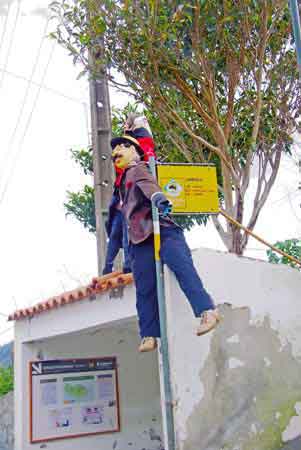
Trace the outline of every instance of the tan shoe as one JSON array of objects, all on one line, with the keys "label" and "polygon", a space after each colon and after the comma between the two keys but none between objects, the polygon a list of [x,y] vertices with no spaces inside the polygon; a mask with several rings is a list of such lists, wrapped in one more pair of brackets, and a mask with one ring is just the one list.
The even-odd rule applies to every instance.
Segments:
[{"label": "tan shoe", "polygon": [[215,310],[208,310],[203,312],[201,316],[200,324],[197,328],[196,332],[197,336],[199,336],[207,333],[217,326],[219,322],[221,319],[221,317],[217,309],[213,309]]},{"label": "tan shoe", "polygon": [[157,341],[155,337],[144,337],[141,342],[140,346],[139,347],[139,352],[149,352],[155,350],[157,347]]}]

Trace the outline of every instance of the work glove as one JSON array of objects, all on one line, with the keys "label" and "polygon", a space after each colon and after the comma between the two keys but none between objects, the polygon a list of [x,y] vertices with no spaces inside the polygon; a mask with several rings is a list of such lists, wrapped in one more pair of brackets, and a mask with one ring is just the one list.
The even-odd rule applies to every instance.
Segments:
[{"label": "work glove", "polygon": [[164,217],[165,217],[171,213],[172,209],[172,204],[163,194],[159,192],[160,193],[156,193],[153,198],[153,201],[155,205],[158,209],[160,214]]},{"label": "work glove", "polygon": [[159,213],[164,217],[168,216],[171,213],[172,209],[172,204],[167,198],[166,200],[159,203],[157,207],[158,207]]}]

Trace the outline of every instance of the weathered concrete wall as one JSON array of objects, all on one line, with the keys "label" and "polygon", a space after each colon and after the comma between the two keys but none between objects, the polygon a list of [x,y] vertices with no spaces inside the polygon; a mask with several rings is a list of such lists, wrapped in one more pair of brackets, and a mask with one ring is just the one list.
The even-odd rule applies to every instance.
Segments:
[{"label": "weathered concrete wall", "polygon": [[14,445],[14,401],[13,392],[11,392],[6,395],[0,398],[0,449],[5,448],[12,449]]},{"label": "weathered concrete wall", "polygon": [[167,303],[169,339],[174,397],[176,401],[175,414],[175,424],[178,450],[301,450],[301,440],[301,275],[296,270],[207,250],[199,250],[194,253],[194,259],[207,289],[221,307],[223,319],[217,330],[201,338],[193,335],[195,322],[189,306],[172,275],[167,273]]},{"label": "weathered concrete wall", "polygon": [[[177,446],[177,450],[301,450],[301,274],[293,269],[207,250],[198,250],[193,253],[194,260],[206,287],[221,308],[223,320],[217,330],[203,337],[195,337],[194,330],[195,321],[188,303],[171,273],[166,273],[168,329]],[[135,315],[135,293],[132,285],[124,290],[122,298],[111,298],[106,294],[51,311],[33,318],[17,322],[15,354],[16,390],[15,406],[16,450],[29,450],[37,447],[28,443],[29,428],[28,407],[28,360],[55,358],[117,356],[119,366],[121,405],[121,433],[100,436],[49,442],[47,448],[62,450],[93,450],[100,448],[107,450],[159,450],[163,450],[157,353],[140,355],[137,351],[139,341]]]}]

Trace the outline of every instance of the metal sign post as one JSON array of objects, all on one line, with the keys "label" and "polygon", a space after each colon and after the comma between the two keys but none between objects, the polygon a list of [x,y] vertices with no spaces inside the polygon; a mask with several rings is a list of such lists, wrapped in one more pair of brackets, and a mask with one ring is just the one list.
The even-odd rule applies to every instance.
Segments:
[{"label": "metal sign post", "polygon": [[[161,164],[157,166],[158,176],[158,183],[166,197],[173,203],[173,213],[178,214],[218,214],[219,210],[217,184],[216,169],[214,165],[193,164]],[[165,293],[163,268],[160,256],[160,226],[158,210],[152,202],[152,211],[154,234],[154,248],[156,269],[157,287],[161,337],[161,347],[163,370],[163,385],[165,400],[165,418],[168,450],[175,450],[175,440],[173,410],[172,391],[171,386],[167,326]],[[152,156],[149,161],[151,172],[155,179],[157,179],[156,166],[155,160]]]},{"label": "metal sign post", "polygon": [[[175,450],[175,437],[174,428],[173,411],[172,394],[170,376],[169,351],[168,348],[167,327],[166,318],[166,309],[163,268],[160,257],[160,235],[159,212],[152,202],[152,210],[154,233],[154,247],[157,284],[157,291],[160,321],[161,343],[161,349],[163,369],[163,385],[165,401],[165,417],[167,440],[167,444],[168,446],[166,450]],[[156,180],[156,165],[155,160],[152,156],[149,161],[151,172]]]}]

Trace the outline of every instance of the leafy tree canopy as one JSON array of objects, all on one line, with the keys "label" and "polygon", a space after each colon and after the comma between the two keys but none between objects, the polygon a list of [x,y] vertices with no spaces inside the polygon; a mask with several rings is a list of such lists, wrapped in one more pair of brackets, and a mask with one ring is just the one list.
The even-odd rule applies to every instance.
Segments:
[{"label": "leafy tree canopy", "polygon": [[[90,185],[85,185],[81,191],[77,192],[67,191],[67,200],[64,205],[67,215],[74,217],[87,228],[89,232],[95,233],[96,229],[95,214],[94,188]],[[173,148],[173,151],[168,154],[168,162],[178,162],[182,160],[178,150],[173,145],[167,133],[165,133],[161,123],[155,116],[155,118],[144,109],[142,112],[147,116],[153,133],[156,145],[156,150],[159,159],[167,160],[165,149],[166,147]],[[117,136],[123,134],[123,126],[127,115],[131,112],[137,112],[138,108],[137,104],[129,103],[126,107],[122,109],[113,108],[112,121],[112,128],[113,134]],[[77,150],[71,148],[71,157],[81,168],[86,175],[93,175],[93,161],[91,148],[84,148]],[[190,229],[196,224],[206,224],[208,219],[208,215],[186,215],[184,216],[173,216],[174,220],[186,230]]]},{"label": "leafy tree canopy", "polygon": [[[159,121],[183,160],[196,162],[217,159],[221,166],[220,187],[223,201],[221,206],[240,223],[252,230],[264,205],[277,176],[282,153],[290,150],[291,136],[297,127],[297,122],[300,112],[301,91],[292,39],[288,2],[284,0],[240,0],[236,1],[198,0],[182,2],[175,0],[162,1],[156,0],[63,0],[53,3],[52,9],[59,21],[54,37],[69,50],[75,62],[80,62],[85,70],[97,77],[106,67],[110,81],[124,91],[130,90],[138,101],[144,104],[151,115]],[[218,218],[213,218],[215,225],[228,250],[241,254],[246,246],[248,239],[247,233],[220,222]],[[249,186],[251,169],[257,171],[253,208],[247,217],[244,209],[245,197]],[[127,81],[125,85],[120,83],[116,72],[122,73]],[[173,151],[170,147],[166,147],[166,157]]]}]

